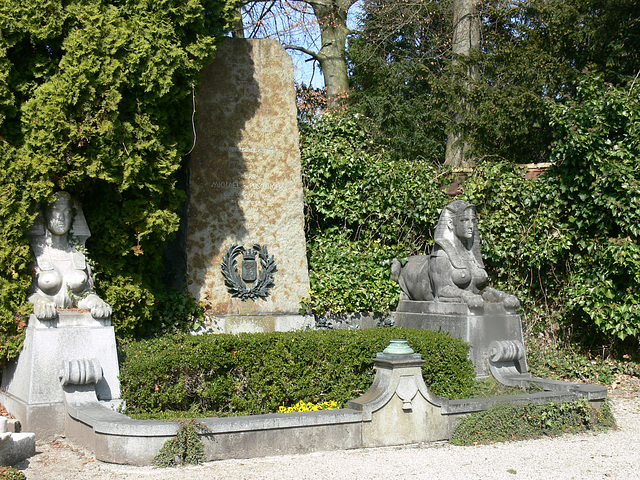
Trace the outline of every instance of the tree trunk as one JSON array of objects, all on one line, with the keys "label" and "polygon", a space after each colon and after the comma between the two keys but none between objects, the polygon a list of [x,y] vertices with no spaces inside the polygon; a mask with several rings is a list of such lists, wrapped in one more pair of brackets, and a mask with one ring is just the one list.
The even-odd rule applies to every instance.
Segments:
[{"label": "tree trunk", "polygon": [[[349,84],[345,50],[347,36],[352,32],[347,26],[347,17],[349,9],[358,0],[292,0],[288,2],[284,0],[249,0],[249,3],[262,2],[270,6],[263,8],[259,17],[255,19],[257,25],[261,24],[266,25],[262,20],[271,13],[271,7],[281,15],[289,15],[293,10],[293,15],[299,14],[301,17],[291,19],[293,27],[298,26],[309,26],[304,21],[304,16],[309,12],[306,7],[310,6],[315,18],[313,24],[317,22],[321,35],[321,48],[316,52],[303,45],[295,44],[295,35],[289,35],[293,43],[282,42],[285,48],[300,51],[319,62],[322,72],[326,89],[328,102],[330,106],[334,105],[348,92]],[[268,33],[274,34],[281,41],[288,36],[286,28],[281,33],[276,30]],[[297,4],[305,4],[305,7],[295,6]],[[303,18],[302,23],[297,22]]]},{"label": "tree trunk", "polygon": [[[454,65],[458,56],[468,56],[474,50],[479,49],[481,32],[480,11],[482,0],[454,0],[453,11],[453,31],[452,50],[454,57]],[[445,157],[445,165],[462,168],[474,166],[474,162],[469,153],[471,145],[467,133],[458,129],[452,129],[448,134]],[[462,121],[462,112],[472,110],[466,96],[462,96],[458,104],[458,113],[454,114],[454,122],[459,125]],[[478,76],[477,69],[471,67],[466,70],[467,78],[463,80],[465,90],[469,90],[473,81]]]},{"label": "tree trunk", "polygon": [[315,15],[318,21],[321,33],[321,48],[316,57],[322,70],[327,94],[329,106],[334,106],[349,89],[348,75],[345,52],[346,48],[346,39],[350,31],[347,26],[347,12],[355,0],[329,0],[311,3]]},{"label": "tree trunk", "polygon": [[242,8],[238,7],[236,10],[236,18],[233,23],[232,28],[232,36],[235,38],[245,38],[244,29],[244,24],[242,16]]}]

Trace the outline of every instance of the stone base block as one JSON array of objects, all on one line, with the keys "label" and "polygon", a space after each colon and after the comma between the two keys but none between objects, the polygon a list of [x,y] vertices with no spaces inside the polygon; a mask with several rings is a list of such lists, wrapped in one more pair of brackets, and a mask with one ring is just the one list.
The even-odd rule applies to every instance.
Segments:
[{"label": "stone base block", "polygon": [[315,321],[313,317],[294,314],[272,313],[274,314],[254,314],[232,315],[210,316],[206,326],[194,332],[195,334],[208,333],[247,333],[270,332],[299,330],[315,328]]},{"label": "stone base block", "polygon": [[35,433],[13,433],[0,442],[0,465],[5,466],[15,465],[25,459],[35,455]]},{"label": "stone base block", "polygon": [[3,371],[0,401],[21,423],[24,431],[35,432],[39,440],[49,439],[64,432],[64,399],[60,376],[64,362],[83,359],[97,359],[102,367],[102,378],[94,387],[99,400],[112,400],[120,397],[119,371],[113,326],[106,325],[104,320],[99,321],[92,318],[89,313],[66,311],[60,311],[57,319],[47,322],[37,320],[33,314],[30,318],[23,349],[16,362],[9,363]]},{"label": "stone base block", "polygon": [[349,401],[349,407],[363,413],[363,446],[370,447],[396,445],[448,439],[449,433],[449,420],[443,415],[442,408],[449,400],[431,393],[425,385],[421,369],[424,361],[418,353],[397,354],[379,353],[374,360],[376,375],[373,383],[367,392],[357,399]]},{"label": "stone base block", "polygon": [[63,402],[58,402],[31,404],[4,391],[0,391],[0,402],[4,405],[7,410],[19,420],[22,430],[34,432],[38,437],[39,440],[48,440],[52,439],[57,435],[64,434],[64,419],[66,415],[66,410]]},{"label": "stone base block", "polygon": [[[487,378],[490,373],[488,362],[489,345],[495,341],[516,341],[523,344],[522,328],[520,315],[507,311],[499,304],[486,304],[482,310],[474,311],[469,309],[466,304],[423,301],[400,300],[395,315],[395,322],[397,326],[434,330],[439,330],[468,342],[471,346],[469,354],[475,368],[477,378]],[[518,359],[520,373],[526,373],[526,354],[522,359]]]}]

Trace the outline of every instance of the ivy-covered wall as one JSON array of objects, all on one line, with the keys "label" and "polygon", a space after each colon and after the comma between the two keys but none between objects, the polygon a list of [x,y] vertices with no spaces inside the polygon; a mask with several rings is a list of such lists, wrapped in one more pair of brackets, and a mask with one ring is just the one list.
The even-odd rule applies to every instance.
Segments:
[{"label": "ivy-covered wall", "polygon": [[307,244],[312,297],[305,304],[305,311],[317,314],[362,311],[383,312],[394,310],[398,300],[399,287],[388,277],[393,257],[428,252],[439,210],[449,198],[442,187],[454,179],[447,171],[416,159],[394,159],[388,148],[375,140],[376,125],[368,118],[347,112],[343,114],[325,114],[322,118],[302,122],[300,126],[307,227]]},{"label": "ivy-covered wall", "polygon": [[0,4],[0,232],[0,364],[20,350],[27,312],[26,296],[31,279],[29,265],[31,254],[25,234],[34,218],[35,203],[51,200],[53,191],[64,189],[79,197],[93,234],[86,245],[94,262],[99,293],[114,306],[113,321],[119,336],[132,336],[153,328],[163,297],[158,295],[161,273],[161,251],[167,239],[177,230],[179,219],[174,211],[184,195],[176,187],[175,175],[192,144],[192,96],[199,71],[212,59],[218,39],[228,31],[238,2],[234,0],[98,0],[88,2],[77,0],[4,0]]}]

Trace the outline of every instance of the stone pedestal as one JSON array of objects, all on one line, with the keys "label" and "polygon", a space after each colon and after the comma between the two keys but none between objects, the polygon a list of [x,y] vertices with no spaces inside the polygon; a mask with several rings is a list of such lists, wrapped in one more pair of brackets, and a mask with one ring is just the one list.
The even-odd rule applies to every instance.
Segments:
[{"label": "stone pedestal", "polygon": [[[298,315],[301,301],[309,296],[309,280],[307,267],[300,157],[292,60],[277,41],[265,39],[257,40],[226,38],[213,63],[204,70],[197,96],[197,142],[191,155],[186,248],[189,289],[191,294],[208,305],[206,314],[223,331],[258,331],[289,330],[304,326],[304,318]],[[267,248],[277,267],[268,296],[241,300],[230,293],[221,269],[225,254],[233,244],[242,245],[250,251],[255,243]],[[243,277],[243,254],[235,257],[239,283],[251,290],[256,283]],[[257,274],[261,272],[261,261],[257,259]]]},{"label": "stone pedestal", "polygon": [[23,350],[16,361],[9,364],[3,369],[2,386],[0,393],[0,401],[22,424],[23,430],[34,432],[39,440],[49,439],[59,434],[64,434],[64,422],[66,414],[60,377],[66,362],[81,360],[97,359],[102,369],[102,378],[95,386],[98,399],[108,401],[120,398],[119,371],[114,330],[109,320],[96,320],[88,313],[69,311],[59,311],[58,318],[50,321],[40,321],[34,315],[30,316]]},{"label": "stone pedestal", "polygon": [[413,443],[442,440],[449,438],[449,420],[442,415],[442,405],[449,401],[431,393],[425,385],[421,369],[424,362],[420,354],[416,354],[409,348],[409,353],[401,354],[387,353],[391,346],[382,353],[378,353],[374,361],[376,375],[373,383],[367,392],[357,399],[349,401],[349,408],[363,412],[362,434],[363,446],[367,447]]},{"label": "stone pedestal", "polygon": [[478,378],[484,378],[490,375],[489,362],[490,351],[496,341],[500,346],[507,342],[517,342],[513,345],[521,345],[513,355],[508,355],[508,359],[515,362],[520,373],[526,373],[527,369],[522,333],[521,318],[516,312],[508,312],[500,303],[486,303],[482,309],[472,310],[465,304],[427,301],[400,300],[395,315],[395,325],[403,327],[439,330],[468,342],[471,346],[469,354],[474,366]]}]

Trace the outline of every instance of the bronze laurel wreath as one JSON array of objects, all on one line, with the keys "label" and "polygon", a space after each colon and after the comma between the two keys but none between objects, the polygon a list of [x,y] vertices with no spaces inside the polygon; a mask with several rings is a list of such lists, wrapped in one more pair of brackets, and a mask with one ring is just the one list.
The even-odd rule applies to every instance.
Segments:
[{"label": "bronze laurel wreath", "polygon": [[259,256],[262,270],[251,288],[248,288],[238,273],[238,266],[236,257],[246,251],[243,245],[232,244],[230,248],[225,252],[221,266],[226,285],[230,294],[234,297],[239,298],[243,301],[249,299],[266,298],[269,294],[269,289],[274,286],[273,275],[277,270],[277,266],[272,255],[268,255],[267,247],[254,244],[253,248]]}]

